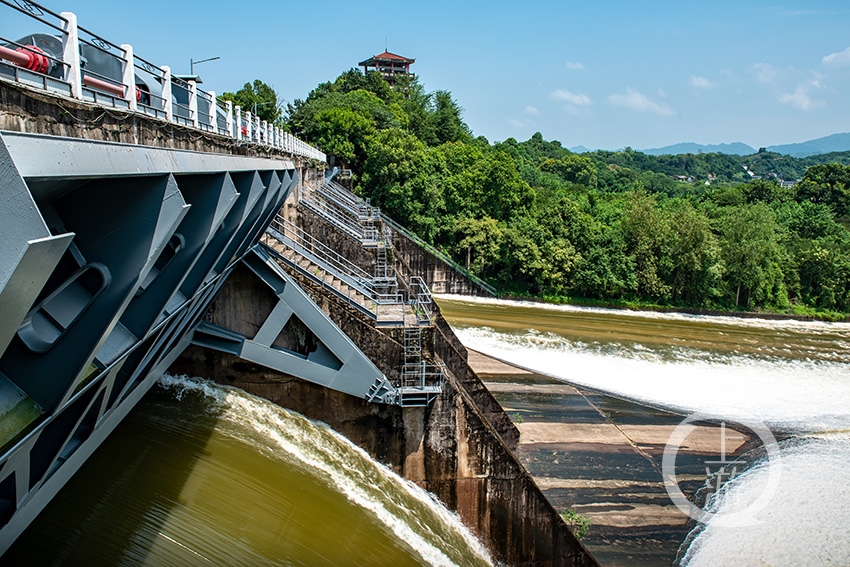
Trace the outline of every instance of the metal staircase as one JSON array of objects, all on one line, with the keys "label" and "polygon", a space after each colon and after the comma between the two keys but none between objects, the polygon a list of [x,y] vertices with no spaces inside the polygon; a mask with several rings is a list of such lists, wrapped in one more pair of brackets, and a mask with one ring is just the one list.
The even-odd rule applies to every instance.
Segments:
[{"label": "metal staircase", "polygon": [[376,248],[376,258],[374,274],[374,280],[376,287],[388,289],[397,286],[398,281],[393,261],[389,261],[389,255],[392,251],[391,239],[387,235],[387,229],[384,229],[384,236],[378,244]]},{"label": "metal staircase", "polygon": [[[371,206],[368,199],[364,199],[355,195],[343,186],[333,181],[334,177],[342,171],[336,168],[328,173],[320,188],[308,190],[318,192],[321,197],[335,203],[341,208],[347,209],[351,215],[363,221],[380,222],[382,227],[381,241],[391,243],[393,231],[397,232],[421,247],[457,272],[463,274],[469,282],[493,297],[498,297],[498,293],[495,288],[470,272],[447,255],[426,242],[417,235],[402,226],[386,215],[382,213],[378,207]],[[307,199],[316,199],[311,196]]]},{"label": "metal staircase", "polygon": [[316,187],[304,186],[300,194],[299,204],[303,206],[344,233],[361,242],[363,246],[373,248],[378,246],[381,236],[375,225],[375,220],[380,220],[380,211],[374,209],[357,197],[338,185],[326,182]]},{"label": "metal staircase", "polygon": [[[432,296],[423,278],[415,276],[405,281],[395,270],[392,247],[392,230],[382,222],[380,210],[327,177],[324,182],[314,187],[303,186],[298,203],[341,232],[358,240],[364,249],[375,249],[375,266],[373,274],[368,273],[326,245],[282,217],[275,218],[267,230],[263,241],[279,262],[296,270],[371,318],[379,326],[402,326],[404,360],[396,388],[399,404],[405,406],[427,406],[440,393],[445,376],[443,365],[427,363],[423,355],[422,342],[422,328],[432,324]],[[374,395],[387,397],[380,384],[376,384]]]},{"label": "metal staircase", "polygon": [[345,301],[374,320],[380,325],[404,325],[405,310],[412,310],[404,293],[399,292],[396,288],[387,288],[382,281],[378,282],[364,270],[323,243],[278,214],[267,229],[262,241],[275,259],[279,262],[294,269]]},{"label": "metal staircase", "polygon": [[402,405],[409,406],[426,406],[439,394],[441,385],[445,375],[445,369],[442,364],[429,364],[423,359],[422,348],[422,326],[418,325],[404,326],[403,335],[404,363],[402,369],[400,386],[398,390]]}]

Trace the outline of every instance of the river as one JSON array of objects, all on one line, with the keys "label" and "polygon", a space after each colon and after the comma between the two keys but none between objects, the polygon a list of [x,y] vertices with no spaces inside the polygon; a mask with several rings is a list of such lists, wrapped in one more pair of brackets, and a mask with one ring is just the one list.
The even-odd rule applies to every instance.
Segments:
[{"label": "river", "polygon": [[[682,564],[690,567],[710,565],[850,565],[850,324],[682,315],[545,305],[522,302],[444,296],[438,299],[443,314],[467,347],[591,392],[603,393],[681,415],[698,412],[705,417],[742,423],[764,423],[779,439],[779,459],[759,458],[710,499],[704,509],[717,515],[695,526],[677,551]],[[771,470],[781,472],[766,504],[758,510],[751,525],[728,527],[716,518],[752,504],[767,489]],[[528,462],[541,475],[540,486],[555,485],[562,489],[570,483],[557,481],[558,466]],[[561,466],[577,466],[566,451],[550,458]],[[535,416],[534,398],[525,397],[519,407]],[[539,388],[541,395],[549,385],[522,384],[523,389]],[[609,540],[600,550],[616,559]],[[516,401],[516,387],[512,397],[505,395],[499,400],[509,404]],[[562,412],[560,418],[571,423],[570,412]],[[544,412],[553,415],[550,396]],[[524,452],[539,461],[540,453]],[[520,430],[537,433],[524,424]]]},{"label": "river", "polygon": [[487,552],[450,511],[423,490],[404,480],[328,427],[241,391],[194,379],[166,375],[125,419],[1,559],[5,565],[71,565],[182,566],[189,565],[388,566],[491,566]]}]

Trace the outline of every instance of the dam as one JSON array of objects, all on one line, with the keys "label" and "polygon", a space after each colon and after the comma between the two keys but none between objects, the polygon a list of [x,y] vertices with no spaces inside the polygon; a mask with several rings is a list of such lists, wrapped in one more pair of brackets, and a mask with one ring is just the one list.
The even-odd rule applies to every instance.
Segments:
[{"label": "dam", "polygon": [[478,537],[498,562],[527,565],[596,565],[514,456],[519,432],[466,362],[466,352],[432,301],[430,290],[488,295],[487,286],[464,272],[335,180],[324,153],[184,78],[135,54],[132,45],[116,44],[79,26],[73,12],[55,13],[33,2],[3,0],[0,44],[0,192],[6,205],[0,212],[0,446],[0,554],[9,547],[167,371],[204,377],[242,390],[324,422],[397,473],[435,495]]}]

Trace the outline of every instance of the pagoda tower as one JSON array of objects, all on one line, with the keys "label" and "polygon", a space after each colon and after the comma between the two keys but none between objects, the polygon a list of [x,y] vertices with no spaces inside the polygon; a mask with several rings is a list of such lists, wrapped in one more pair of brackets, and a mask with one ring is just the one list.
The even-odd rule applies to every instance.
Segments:
[{"label": "pagoda tower", "polygon": [[415,59],[408,58],[386,51],[359,63],[359,66],[364,67],[364,73],[373,70],[379,71],[386,80],[394,87],[395,75],[400,74],[410,74],[410,65],[414,63]]}]

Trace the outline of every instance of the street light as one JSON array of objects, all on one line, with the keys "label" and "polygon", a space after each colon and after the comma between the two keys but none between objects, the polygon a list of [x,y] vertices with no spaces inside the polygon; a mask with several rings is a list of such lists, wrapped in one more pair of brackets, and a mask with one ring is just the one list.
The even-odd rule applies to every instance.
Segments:
[{"label": "street light", "polygon": [[257,114],[257,107],[259,106],[263,106],[273,104],[277,106],[279,104],[276,102],[263,102],[259,103],[255,102],[252,109],[252,114],[255,115]]},{"label": "street light", "polygon": [[214,57],[198,61],[194,61],[194,60],[190,58],[190,75],[194,75],[194,65],[202,63],[217,60],[221,58],[217,56],[218,57]]}]

